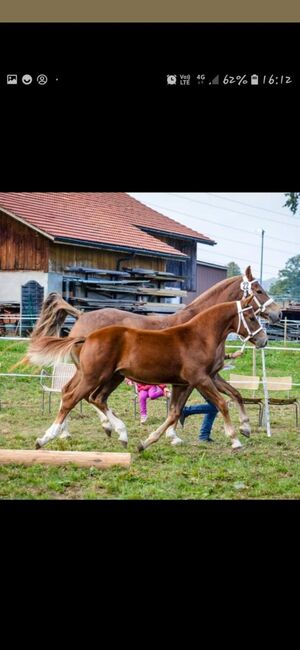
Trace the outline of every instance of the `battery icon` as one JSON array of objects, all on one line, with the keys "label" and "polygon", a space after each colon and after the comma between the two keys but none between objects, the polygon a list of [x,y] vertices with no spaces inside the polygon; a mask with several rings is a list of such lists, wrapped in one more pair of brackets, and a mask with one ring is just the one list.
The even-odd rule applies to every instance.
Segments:
[{"label": "battery icon", "polygon": [[251,85],[258,85],[258,75],[254,74],[251,77]]}]

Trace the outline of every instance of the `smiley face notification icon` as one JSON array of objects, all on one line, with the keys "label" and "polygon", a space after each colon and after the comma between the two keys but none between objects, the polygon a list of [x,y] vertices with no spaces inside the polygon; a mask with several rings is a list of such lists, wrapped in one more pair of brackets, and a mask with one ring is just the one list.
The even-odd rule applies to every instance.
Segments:
[{"label": "smiley face notification icon", "polygon": [[26,74],[22,76],[22,81],[24,85],[30,85],[32,82],[32,76],[28,74]]}]

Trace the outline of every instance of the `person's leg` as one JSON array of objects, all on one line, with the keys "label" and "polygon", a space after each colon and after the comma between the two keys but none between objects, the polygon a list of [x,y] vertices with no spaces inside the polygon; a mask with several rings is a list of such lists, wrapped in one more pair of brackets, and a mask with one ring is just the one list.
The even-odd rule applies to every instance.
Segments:
[{"label": "person's leg", "polygon": [[148,391],[146,390],[140,390],[138,394],[139,403],[140,411],[141,421],[146,421],[147,415],[147,407]]},{"label": "person's leg", "polygon": [[211,432],[214,421],[218,414],[218,410],[212,402],[207,402],[208,409],[203,420],[200,430],[199,441],[213,441],[210,437]]},{"label": "person's leg", "polygon": [[152,386],[148,391],[149,398],[152,400],[156,399],[163,396],[164,394],[164,393],[163,389],[158,386]]},{"label": "person's leg", "polygon": [[196,415],[201,414],[205,415],[200,431],[199,440],[204,441],[210,439],[210,433],[215,419],[218,413],[217,408],[210,402],[206,402],[200,404],[192,405],[183,409],[180,417],[180,419],[183,426],[185,418],[191,415]]}]

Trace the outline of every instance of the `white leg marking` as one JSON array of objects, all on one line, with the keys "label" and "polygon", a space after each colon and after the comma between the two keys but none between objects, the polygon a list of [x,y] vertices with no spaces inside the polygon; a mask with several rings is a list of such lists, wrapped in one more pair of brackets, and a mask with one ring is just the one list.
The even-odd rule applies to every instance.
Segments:
[{"label": "white leg marking", "polygon": [[128,442],[128,438],[127,431],[126,427],[123,421],[118,418],[112,413],[111,409],[107,409],[107,417],[114,431],[115,430],[119,435],[119,440],[123,442]]},{"label": "white leg marking", "polygon": [[242,446],[242,445],[238,438],[237,438],[233,440],[232,444],[232,448],[234,449],[241,448]]},{"label": "white leg marking", "polygon": [[110,432],[114,429],[113,428],[109,421],[107,417],[96,405],[92,404],[92,406],[96,411],[98,416],[105,431]]},{"label": "white leg marking", "polygon": [[176,437],[176,431],[174,427],[175,426],[171,426],[166,430],[166,434],[165,434],[167,438],[172,438]]},{"label": "white leg marking", "polygon": [[45,445],[50,441],[57,437],[59,434],[61,430],[62,424],[58,424],[54,423],[50,427],[46,432],[42,438],[38,438],[36,441],[39,445],[41,447]]},{"label": "white leg marking", "polygon": [[59,436],[60,439],[65,439],[70,438],[72,437],[68,430],[67,431],[68,421],[68,417],[67,419],[66,417],[61,426],[61,432]]},{"label": "white leg marking", "polygon": [[174,426],[170,426],[167,430],[165,436],[166,434],[166,438],[171,438],[171,444],[174,445],[183,444],[184,441],[178,436],[177,435],[176,430]]},{"label": "white leg marking", "polygon": [[184,442],[181,438],[176,435],[171,441],[171,445],[175,446],[176,445],[184,444]]}]

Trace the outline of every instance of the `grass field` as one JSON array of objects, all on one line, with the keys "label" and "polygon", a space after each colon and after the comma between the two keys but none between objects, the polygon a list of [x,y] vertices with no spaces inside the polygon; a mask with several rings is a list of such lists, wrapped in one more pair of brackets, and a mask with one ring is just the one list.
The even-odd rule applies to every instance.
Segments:
[{"label": "grass field", "polygon": [[[253,434],[249,440],[239,436],[244,446],[240,452],[232,453],[229,440],[225,438],[221,414],[216,420],[213,432],[214,444],[198,443],[198,434],[201,416],[187,418],[183,432],[178,426],[178,432],[186,444],[173,448],[165,437],[142,454],[136,451],[138,442],[154,430],[165,415],[164,400],[149,402],[149,417],[145,426],[133,417],[132,389],[124,384],[110,397],[110,406],[126,423],[129,435],[128,451],[133,455],[130,469],[117,467],[107,470],[85,469],[72,466],[62,467],[33,466],[25,467],[14,465],[0,466],[0,499],[149,499],[300,499],[300,429],[296,431],[294,407],[276,407],[271,412],[272,437],[268,438],[264,429],[259,430],[257,407],[248,407]],[[0,448],[33,449],[36,437],[42,435],[55,418],[60,397],[54,396],[51,414],[41,412],[41,391],[38,378],[0,378]],[[69,429],[73,438],[65,441],[57,439],[48,445],[49,449],[73,450],[124,451],[116,437],[107,438],[93,409],[84,402],[82,418],[77,407],[70,417]],[[291,353],[266,351],[267,375],[279,376],[292,375],[295,382],[300,384],[300,352]],[[23,343],[6,342],[2,340],[0,344],[0,372],[5,373],[23,354],[27,346]],[[246,351],[243,357],[237,360],[233,372],[244,374],[252,374],[252,351]],[[237,410],[233,406],[230,410],[234,424],[238,425]],[[261,375],[261,358],[257,353],[257,374]],[[197,403],[198,397],[194,391],[188,403]],[[300,386],[294,388],[293,394],[300,396]],[[225,371],[222,376],[228,377],[229,373]]]}]

